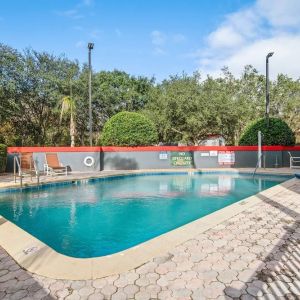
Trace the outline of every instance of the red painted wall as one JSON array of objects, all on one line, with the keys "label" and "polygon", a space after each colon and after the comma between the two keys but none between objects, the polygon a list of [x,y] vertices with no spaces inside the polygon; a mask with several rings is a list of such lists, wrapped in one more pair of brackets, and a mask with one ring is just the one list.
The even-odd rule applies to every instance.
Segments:
[{"label": "red painted wall", "polygon": [[[92,147],[85,146],[81,147],[8,147],[8,153],[33,152],[150,152],[173,151],[208,151],[212,150],[223,151],[257,151],[257,146],[153,146],[131,147],[102,147],[98,146]],[[265,151],[300,151],[300,146],[264,146],[261,148]]]}]

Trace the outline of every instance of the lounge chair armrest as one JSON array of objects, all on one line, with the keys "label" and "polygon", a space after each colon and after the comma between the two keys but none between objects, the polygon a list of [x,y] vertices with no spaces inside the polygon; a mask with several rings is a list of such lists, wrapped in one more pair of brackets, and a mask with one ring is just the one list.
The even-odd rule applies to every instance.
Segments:
[{"label": "lounge chair armrest", "polygon": [[292,161],[296,162],[300,162],[300,157],[295,157],[291,158]]}]

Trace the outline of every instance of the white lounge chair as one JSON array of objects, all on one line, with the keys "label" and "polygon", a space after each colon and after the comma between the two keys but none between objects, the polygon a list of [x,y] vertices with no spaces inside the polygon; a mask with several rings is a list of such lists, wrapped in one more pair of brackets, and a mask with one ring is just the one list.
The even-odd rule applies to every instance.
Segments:
[{"label": "white lounge chair", "polygon": [[290,157],[290,168],[300,168],[300,157],[293,157],[291,153],[289,151],[288,153]]},{"label": "white lounge chair", "polygon": [[28,174],[31,178],[31,182],[34,175],[36,177],[39,184],[39,175],[40,177],[39,171],[37,168],[36,163],[33,158],[33,153],[19,153],[19,155],[14,157],[14,180],[16,183],[16,178],[19,177],[21,186],[22,186],[22,179]]},{"label": "white lounge chair", "polygon": [[47,153],[45,154],[46,164],[46,174],[48,175],[52,175],[56,173],[63,173],[66,175],[68,175],[68,166],[65,166],[60,163],[57,153]]}]

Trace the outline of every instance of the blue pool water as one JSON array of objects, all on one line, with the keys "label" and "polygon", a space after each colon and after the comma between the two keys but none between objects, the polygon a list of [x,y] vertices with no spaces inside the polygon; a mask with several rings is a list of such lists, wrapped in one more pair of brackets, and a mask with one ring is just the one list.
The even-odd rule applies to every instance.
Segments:
[{"label": "blue pool water", "polygon": [[22,192],[4,193],[0,194],[0,214],[62,254],[81,258],[101,256],[114,253],[126,249],[183,225],[272,186],[288,179],[287,177],[277,177],[258,176],[253,180],[251,175],[247,175],[220,174],[180,174],[133,176],[69,185],[52,187],[38,190],[26,190]]}]

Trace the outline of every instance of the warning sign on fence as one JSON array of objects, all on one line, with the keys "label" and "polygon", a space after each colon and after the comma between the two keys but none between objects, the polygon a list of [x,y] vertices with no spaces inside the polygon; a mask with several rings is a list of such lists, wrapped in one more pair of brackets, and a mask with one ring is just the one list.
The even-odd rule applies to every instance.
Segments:
[{"label": "warning sign on fence", "polygon": [[171,164],[174,166],[193,166],[193,157],[191,152],[172,152],[171,155]]},{"label": "warning sign on fence", "polygon": [[233,165],[235,162],[235,152],[233,151],[219,151],[218,154],[218,163],[221,165]]}]

